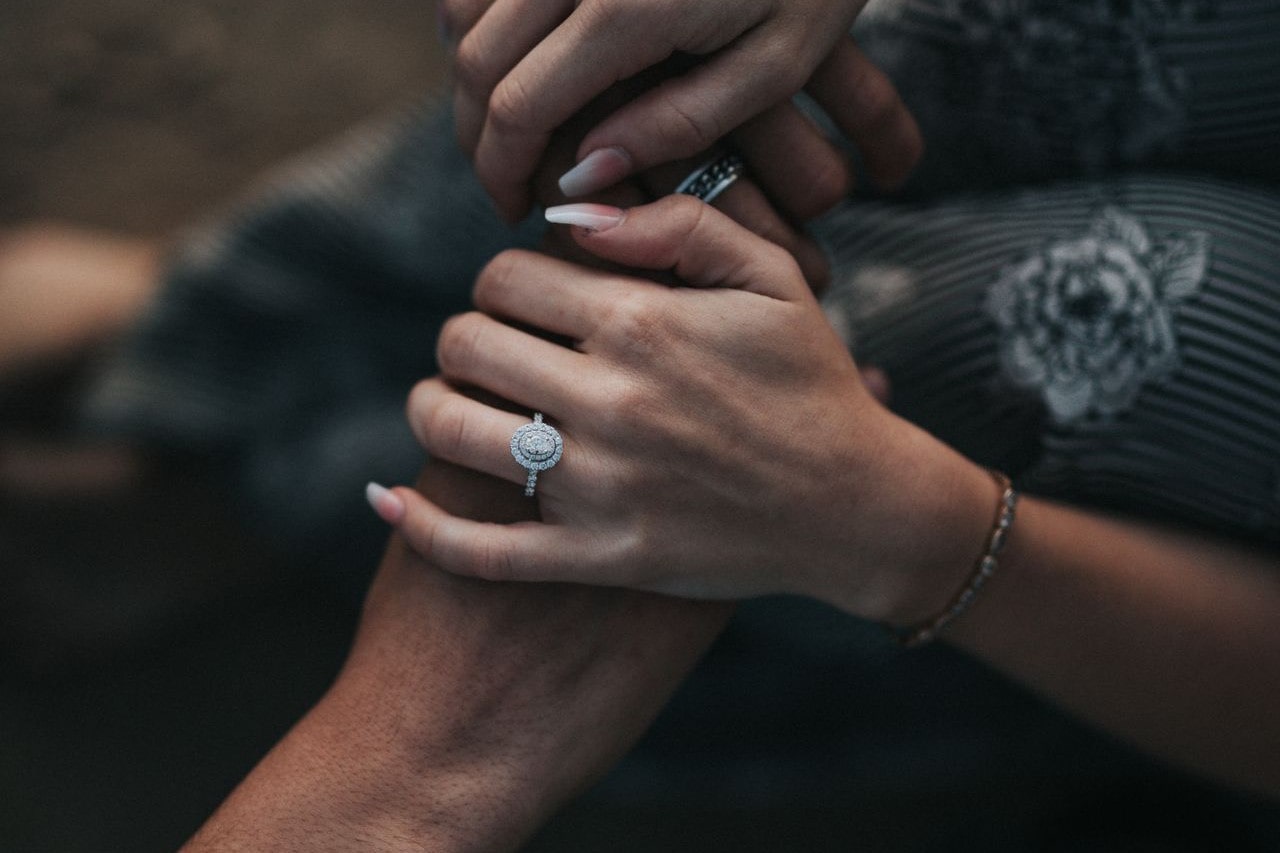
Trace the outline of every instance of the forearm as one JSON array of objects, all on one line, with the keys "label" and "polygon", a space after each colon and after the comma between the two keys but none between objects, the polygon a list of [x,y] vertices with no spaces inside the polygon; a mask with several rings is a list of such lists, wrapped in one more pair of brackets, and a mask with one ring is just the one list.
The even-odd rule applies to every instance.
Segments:
[{"label": "forearm", "polygon": [[[443,574],[394,537],[371,588],[353,650],[333,687],[251,774],[190,843],[188,851],[236,850],[495,851],[516,849],[554,810],[614,764],[643,732],[728,619],[730,606],[688,602],[623,590],[549,584],[495,584]],[[517,488],[433,461],[418,486],[473,518],[510,520],[528,518],[537,508]]]},{"label": "forearm", "polygon": [[[435,780],[430,770],[408,761],[398,751],[365,736],[364,721],[352,718],[339,701],[327,696],[270,752],[183,850],[192,852],[270,849],[280,851],[439,851],[512,849],[518,845],[467,843],[467,829],[475,842],[478,828],[461,826],[442,808],[455,784],[445,775]],[[477,805],[471,815],[485,814]]]},{"label": "forearm", "polygon": [[1280,558],[1138,523],[1114,520],[1026,497],[998,571],[971,609],[948,628],[945,637],[1081,716],[1155,754],[1239,785],[1280,795],[1280,633],[1274,626],[1280,610]]},{"label": "forearm", "polygon": [[[468,677],[460,669],[475,661],[440,640],[431,600],[443,580],[393,542],[374,585],[356,646],[338,679],[322,699],[254,769],[185,849],[191,851],[267,849],[286,851],[490,851],[516,849],[555,805],[549,778],[531,779],[526,791],[519,790],[522,776],[534,777],[545,771],[530,749],[522,766],[515,751],[504,754],[495,742],[473,741],[493,721],[482,716],[487,709],[468,699]],[[545,795],[541,800],[527,794],[530,790]]]}]

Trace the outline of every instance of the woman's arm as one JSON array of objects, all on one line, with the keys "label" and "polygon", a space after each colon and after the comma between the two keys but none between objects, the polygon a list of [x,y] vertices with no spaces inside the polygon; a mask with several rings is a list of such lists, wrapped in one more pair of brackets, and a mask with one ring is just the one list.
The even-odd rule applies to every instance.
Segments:
[{"label": "woman's arm", "polygon": [[[484,313],[455,318],[441,336],[442,378],[418,387],[410,419],[431,454],[508,480],[516,490],[526,474],[511,458],[505,443],[527,416],[489,408],[457,393],[458,385],[479,386],[545,416],[564,433],[564,459],[537,481],[543,523],[485,525],[459,519],[407,492],[398,525],[413,546],[450,571],[495,579],[582,581],[714,599],[787,592],[816,596],[863,617],[901,626],[917,625],[943,609],[972,573],[993,521],[997,490],[985,471],[879,405],[863,390],[854,365],[786,255],[693,200],[675,198],[617,214],[612,227],[575,236],[591,252],[622,265],[670,272],[681,286],[673,288],[617,272],[598,272],[527,254],[503,255],[482,274],[475,297]],[[1280,561],[1131,523],[1116,522],[1027,499],[997,573],[972,608],[943,635],[1095,723],[1158,754],[1241,784],[1280,793],[1276,719],[1280,719],[1280,632],[1264,630],[1280,608]],[[568,348],[527,333],[537,327],[572,341]]]},{"label": "woman's arm", "polygon": [[997,576],[986,586],[969,613],[959,618],[943,636],[1075,713],[1157,755],[1239,785],[1280,797],[1280,577],[1280,557],[1184,532],[1104,516],[1030,498],[1024,499]]}]

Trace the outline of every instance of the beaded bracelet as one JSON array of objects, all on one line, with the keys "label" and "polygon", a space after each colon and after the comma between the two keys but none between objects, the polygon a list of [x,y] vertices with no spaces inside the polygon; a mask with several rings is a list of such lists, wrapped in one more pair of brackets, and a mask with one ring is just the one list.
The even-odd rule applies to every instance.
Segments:
[{"label": "beaded bracelet", "polygon": [[938,615],[914,627],[905,629],[889,628],[899,645],[909,648],[924,645],[935,639],[941,629],[968,609],[980,590],[995,572],[998,565],[998,556],[1004,546],[1015,517],[1019,494],[1007,476],[1000,472],[988,470],[1000,489],[1000,494],[995,521],[988,537],[984,551],[964,587]]}]

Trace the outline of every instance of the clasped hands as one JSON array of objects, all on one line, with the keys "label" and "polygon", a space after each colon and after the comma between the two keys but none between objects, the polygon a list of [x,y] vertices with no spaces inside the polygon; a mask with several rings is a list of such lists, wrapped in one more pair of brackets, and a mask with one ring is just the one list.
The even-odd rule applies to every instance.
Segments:
[{"label": "clasped hands", "polygon": [[[810,1],[802,14],[794,4],[588,0],[582,3],[449,0],[443,11],[461,40],[458,125],[483,181],[505,214],[519,216],[533,192],[546,202],[565,201],[556,180],[599,145],[624,154],[622,172],[587,174],[588,183],[632,178],[591,198],[630,208],[592,208],[615,223],[560,243],[577,262],[526,252],[506,252],[489,265],[476,286],[477,311],[451,320],[439,340],[441,374],[413,392],[408,416],[432,459],[416,485],[375,495],[375,507],[397,530],[372,588],[353,652],[334,687],[216,815],[190,849],[216,849],[242,836],[357,848],[376,838],[381,848],[500,849],[514,847],[572,793],[607,768],[644,729],[729,616],[726,604],[651,594],[727,599],[783,590],[818,595],[868,616],[910,612],[897,578],[903,563],[936,557],[908,525],[933,513],[913,488],[886,502],[883,488],[937,475],[936,442],[900,422],[872,398],[809,288],[821,280],[820,259],[792,225],[835,202],[849,186],[846,162],[788,102],[803,81],[863,149],[870,172],[888,185],[900,180],[920,151],[918,132],[891,87],[844,38],[859,3]],[[740,181],[717,204],[741,222],[688,197],[642,202],[666,191],[715,135],[743,123],[733,137],[761,185]],[[565,459],[541,478],[536,501],[522,497],[523,471],[507,453],[508,439],[533,410],[544,411],[566,437]],[[680,139],[664,135],[701,91],[709,124]],[[614,83],[677,50],[700,57]],[[938,502],[954,497],[945,476],[929,494]],[[802,56],[798,71],[778,78],[778,62]],[[675,43],[663,29],[675,11],[682,22]],[[641,42],[661,55],[616,53]]]},{"label": "clasped hands", "polygon": [[[458,40],[455,108],[460,137],[500,209],[515,217],[524,211],[531,193],[555,200],[545,176],[581,158],[567,173],[576,193],[628,178],[650,195],[665,161],[695,155],[731,128],[760,185],[737,188],[721,204],[744,225],[690,198],[673,198],[624,210],[591,205],[597,227],[577,230],[567,253],[584,265],[526,252],[506,252],[482,273],[475,289],[477,311],[451,320],[439,338],[441,376],[419,385],[409,405],[410,423],[430,456],[516,483],[527,474],[506,452],[509,438],[537,410],[565,434],[564,460],[540,479],[539,519],[497,525],[454,516],[407,488],[381,497],[381,511],[424,556],[450,572],[496,580],[573,581],[724,600],[783,591],[817,596],[864,615],[888,618],[906,606],[899,593],[902,557],[919,550],[919,536],[885,536],[927,516],[918,501],[890,500],[870,486],[909,483],[927,440],[874,402],[843,345],[829,328],[792,255],[804,262],[806,242],[778,221],[816,212],[847,189],[847,165],[789,98],[806,84],[861,147],[867,164],[886,182],[900,180],[919,154],[919,132],[891,86],[845,34],[863,3],[810,0],[802,8],[763,0],[744,4],[594,0],[578,3],[517,4],[508,0],[445,0],[441,17]],[[624,152],[624,168],[583,169],[603,149]],[[678,118],[702,116],[714,137]],[[692,65],[671,65],[675,52],[699,57]]]}]

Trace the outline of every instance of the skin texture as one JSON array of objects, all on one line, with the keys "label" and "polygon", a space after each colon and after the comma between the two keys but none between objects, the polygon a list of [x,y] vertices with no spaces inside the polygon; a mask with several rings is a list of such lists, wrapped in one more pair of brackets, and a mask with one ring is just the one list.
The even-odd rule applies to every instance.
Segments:
[{"label": "skin texture", "polygon": [[[346,666],[328,693],[257,767],[183,850],[372,851],[494,851],[515,849],[563,802],[611,766],[643,731],[727,619],[732,607],[599,587],[489,583],[446,575],[417,555],[398,536],[392,540],[367,599],[357,639]],[[536,508],[506,483],[433,462],[418,481],[423,493],[458,513],[503,522],[530,517]]]},{"label": "skin texture", "polygon": [[[394,536],[367,600],[355,647],[333,687],[259,765],[184,849],[191,851],[236,850],[515,850],[556,808],[613,764],[640,735],[729,618],[732,604],[689,601],[616,588],[551,584],[496,584],[446,573]],[[539,517],[538,503],[525,499],[509,482],[435,460],[428,465],[416,487],[435,507],[488,524],[532,522]],[[781,221],[748,180],[743,179],[716,202],[755,231],[770,231]],[[663,175],[644,174],[608,190],[610,199],[635,205],[669,188]],[[561,231],[553,232],[547,249],[601,265]],[[384,495],[374,505],[391,524],[403,521],[404,502]],[[555,145],[549,168],[568,161],[572,143]],[[475,393],[472,397],[496,408],[511,406],[497,397]],[[881,396],[888,392],[882,375],[868,374]],[[539,183],[551,198],[555,179],[544,174]]]},{"label": "skin texture", "polygon": [[[941,571],[945,590],[980,549],[993,485],[986,475],[940,443],[893,415],[872,398],[789,255],[696,199],[672,197],[630,211],[614,229],[575,235],[594,255],[617,264],[648,269],[676,286],[625,273],[598,271],[529,253],[502,254],[481,275],[474,294],[479,311],[452,319],[442,332],[438,353],[443,376],[420,385],[410,401],[410,422],[430,455],[522,484],[526,474],[507,453],[508,437],[528,418],[474,400],[459,390],[474,386],[515,404],[521,412],[542,410],[565,434],[564,462],[539,478],[543,523],[498,526],[457,519],[407,492],[405,535],[447,570],[494,580],[531,579],[599,583],[705,598],[734,598],[778,592],[818,595],[852,563],[860,569],[855,613],[882,619],[919,605],[903,600],[902,570]],[[938,529],[936,541],[920,538],[913,520],[941,518],[950,505],[978,507]],[[905,479],[934,484],[930,490],[887,489]],[[972,539],[964,557],[953,556],[954,543]]]},{"label": "skin texture", "polygon": [[[500,850],[517,848],[557,807],[611,766],[639,736],[730,617],[732,604],[697,602],[615,588],[544,584],[495,584],[445,573],[394,535],[367,600],[355,647],[333,687],[258,766],[188,845],[187,850]],[[538,519],[538,507],[503,480],[435,460],[426,467],[416,487],[432,504],[485,523],[516,523]],[[742,179],[716,201],[727,214],[801,259],[812,285],[825,281],[826,266],[819,252],[779,215],[749,179]],[[625,180],[604,193],[614,203],[636,205],[669,191],[688,164],[678,162]],[[572,164],[574,145],[588,114],[558,130],[535,184],[542,200],[560,200],[554,176]],[[605,263],[559,231],[551,231],[545,250],[598,267]],[[375,504],[389,522],[403,518],[394,501]],[[882,375],[871,373],[868,382],[883,396],[888,390]],[[627,96],[621,86],[600,101],[598,109]],[[497,397],[477,394],[488,406],[510,406]]]},{"label": "skin texture", "polygon": [[503,214],[515,220],[529,210],[531,179],[555,130],[615,84],[666,67],[626,101],[598,117],[577,147],[577,162],[602,149],[622,152],[622,163],[610,173],[613,180],[679,158],[695,157],[729,135],[743,152],[759,182],[782,212],[803,222],[842,198],[851,183],[849,165],[814,125],[791,105],[790,97],[805,88],[862,152],[868,173],[879,186],[894,187],[905,178],[923,150],[919,130],[891,83],[845,35],[865,0],[753,0],[729,4],[714,0],[593,0],[526,3],[519,0],[442,0],[440,10],[448,38],[456,44],[455,108],[460,143],[472,155],[479,177]]},{"label": "skin texture", "polygon": [[[861,616],[909,627],[940,611],[970,575],[994,517],[996,490],[986,473],[883,409],[863,390],[845,350],[831,337],[800,277],[783,253],[697,202],[676,198],[628,211],[620,226],[574,237],[602,258],[663,273],[669,285],[613,272],[592,272],[524,253],[501,256],[477,284],[478,313],[451,322],[440,343],[444,377],[419,386],[409,412],[420,439],[433,453],[517,484],[525,474],[506,454],[506,440],[532,409],[543,411],[565,436],[564,460],[539,478],[540,520],[499,526],[462,519],[408,491],[396,523],[413,547],[450,572],[496,579],[583,582],[725,599],[787,590],[819,598]],[[1076,510],[1025,496],[998,573],[943,636],[1094,724],[1157,755],[1235,785],[1280,797],[1280,637],[1272,626],[1280,605],[1280,563],[1275,554]],[[462,386],[489,390],[520,404],[517,416],[458,393]],[[563,346],[528,331],[551,333]]]}]

